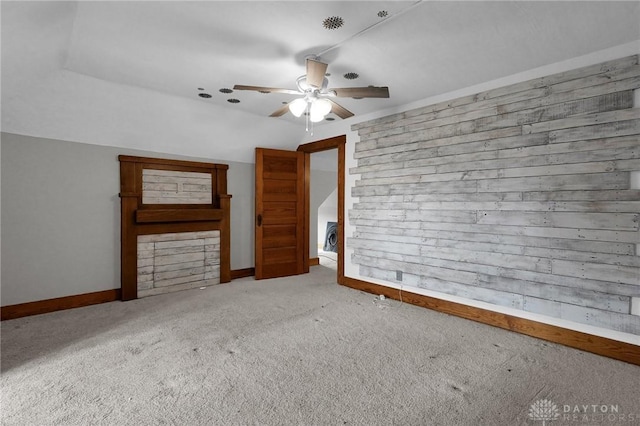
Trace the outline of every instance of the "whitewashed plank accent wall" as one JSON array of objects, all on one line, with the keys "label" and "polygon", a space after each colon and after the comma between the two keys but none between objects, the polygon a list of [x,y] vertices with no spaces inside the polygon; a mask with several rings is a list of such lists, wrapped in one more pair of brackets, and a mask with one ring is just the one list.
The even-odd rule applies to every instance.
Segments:
[{"label": "whitewashed plank accent wall", "polygon": [[187,172],[168,170],[144,169],[142,174],[143,196],[143,204],[211,204],[212,200],[212,187],[211,176],[209,173]]},{"label": "whitewashed plank accent wall", "polygon": [[640,258],[637,246],[640,242],[640,190],[631,188],[631,172],[640,171],[640,109],[634,107],[634,90],[640,87],[638,56],[633,56],[545,77],[354,125],[361,139],[355,146],[356,167],[349,172],[360,175],[351,194],[358,199],[348,217],[355,230],[346,245],[354,250],[352,261],[359,266],[359,275],[431,290],[632,334],[640,334],[640,316],[631,314],[631,298],[640,296]]}]

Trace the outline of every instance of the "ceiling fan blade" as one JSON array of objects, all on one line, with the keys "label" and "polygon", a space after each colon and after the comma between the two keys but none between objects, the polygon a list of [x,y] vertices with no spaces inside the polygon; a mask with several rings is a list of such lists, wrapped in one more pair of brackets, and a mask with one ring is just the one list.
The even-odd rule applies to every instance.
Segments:
[{"label": "ceiling fan blade", "polygon": [[340,118],[345,119],[350,117],[354,115],[353,113],[338,104],[330,99],[328,99],[332,105],[332,109],[331,112],[332,112],[340,117]]},{"label": "ceiling fan blade", "polygon": [[326,70],[328,65],[324,63],[311,59],[306,59],[306,82],[307,84],[316,88],[321,88],[323,81],[325,77]]},{"label": "ceiling fan blade", "polygon": [[266,93],[279,93],[299,95],[302,94],[297,90],[278,88],[266,87],[256,86],[240,85],[236,85],[232,88],[235,90],[245,90],[256,91]]},{"label": "ceiling fan blade", "polygon": [[332,88],[328,90],[335,92],[337,97],[367,98],[389,98],[389,91],[388,87],[353,87],[349,88]]},{"label": "ceiling fan blade", "polygon": [[269,116],[271,117],[279,117],[285,114],[289,111],[289,103],[285,104],[281,107],[275,111]]}]

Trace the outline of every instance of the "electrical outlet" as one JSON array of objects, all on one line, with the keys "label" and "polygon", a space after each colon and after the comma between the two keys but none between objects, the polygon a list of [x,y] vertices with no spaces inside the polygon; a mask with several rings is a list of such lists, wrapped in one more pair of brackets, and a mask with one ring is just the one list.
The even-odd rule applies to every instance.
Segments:
[{"label": "electrical outlet", "polygon": [[399,270],[396,270],[396,280],[401,282],[403,279],[403,272]]}]

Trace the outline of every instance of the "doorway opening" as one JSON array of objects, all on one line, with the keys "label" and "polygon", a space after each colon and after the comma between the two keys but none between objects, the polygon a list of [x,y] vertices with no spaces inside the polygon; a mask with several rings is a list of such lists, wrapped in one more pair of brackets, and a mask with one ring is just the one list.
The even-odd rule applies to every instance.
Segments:
[{"label": "doorway opening", "polygon": [[338,207],[337,198],[337,149],[311,154],[310,209],[310,222],[309,226],[310,240],[310,265],[318,264],[337,271],[338,240],[337,217]]},{"label": "doorway opening", "polygon": [[[344,203],[345,181],[345,153],[346,135],[340,136],[300,145],[297,150],[305,153],[305,168],[307,172],[305,178],[305,222],[306,226],[305,235],[305,254],[310,254],[305,259],[305,269],[308,273],[310,264],[320,264],[320,254],[328,256],[327,263],[335,258],[335,268],[337,272],[337,282],[342,285],[344,281]],[[336,186],[331,188],[332,192],[334,187],[336,192],[335,225],[335,230],[332,234],[332,240],[327,248],[332,250],[325,250],[326,226],[324,232],[322,232],[322,224],[319,219],[320,213],[316,206],[312,212],[312,205],[311,180],[313,179],[311,154],[317,154],[312,161],[331,161],[331,155],[335,159],[337,167],[333,167],[333,176]],[[316,258],[318,263],[309,260],[314,253],[318,254]],[[322,250],[318,249],[318,242],[322,238],[323,242]],[[319,205],[327,198],[328,193],[320,200]],[[315,217],[313,224],[311,217]],[[313,204],[317,204],[315,199]],[[322,233],[322,237],[318,237]]]}]

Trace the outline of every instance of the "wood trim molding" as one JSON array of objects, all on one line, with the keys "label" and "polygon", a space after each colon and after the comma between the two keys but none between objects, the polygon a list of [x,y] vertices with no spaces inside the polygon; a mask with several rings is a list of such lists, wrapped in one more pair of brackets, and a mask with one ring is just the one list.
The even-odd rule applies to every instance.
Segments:
[{"label": "wood trim molding", "polygon": [[315,266],[320,264],[320,260],[319,257],[314,257],[316,258],[310,258],[309,261],[309,266]]},{"label": "wood trim molding", "polygon": [[338,147],[338,229],[338,258],[337,270],[338,268],[337,280],[339,284],[343,284],[345,279],[344,271],[345,267],[345,242],[344,221],[345,199],[345,185],[346,167],[345,163],[346,151],[346,135],[341,137],[341,142]]},{"label": "wood trim molding", "polygon": [[223,219],[224,213],[222,209],[154,209],[145,210],[139,209],[135,211],[137,223],[172,222],[214,221],[219,221]]},{"label": "wood trim molding", "polygon": [[486,324],[533,337],[552,342],[637,365],[640,365],[640,346],[628,343],[593,335],[510,315],[418,294],[384,286],[349,277],[345,277],[343,285],[366,292],[379,295],[429,309]]},{"label": "wood trim molding", "polygon": [[199,168],[207,170],[216,169],[228,170],[229,166],[226,164],[220,164],[210,163],[179,160],[156,158],[119,155],[118,159],[121,162],[141,163],[159,165],[165,165],[170,166],[170,171],[175,167]]},{"label": "wood trim molding", "polygon": [[110,302],[121,299],[120,289],[113,289],[109,290],[95,292],[38,301],[0,307],[2,321],[63,310]]},{"label": "wood trim molding", "polygon": [[250,277],[255,275],[255,268],[251,267],[252,268],[247,268],[235,270],[231,270],[230,273],[230,279],[232,280],[241,278]]},{"label": "wood trim molding", "polygon": [[300,151],[311,154],[312,153],[325,151],[337,148],[345,143],[346,143],[346,135],[342,135],[334,137],[317,141],[304,144],[298,146],[297,151]]},{"label": "wood trim molding", "polygon": [[311,170],[311,160],[310,153],[304,152],[304,207],[303,224],[304,228],[303,247],[303,269],[304,273],[309,273],[309,268],[312,265],[309,260],[310,246],[310,198]]}]

